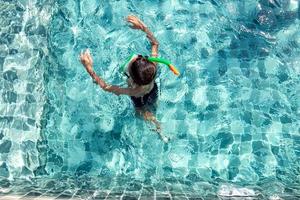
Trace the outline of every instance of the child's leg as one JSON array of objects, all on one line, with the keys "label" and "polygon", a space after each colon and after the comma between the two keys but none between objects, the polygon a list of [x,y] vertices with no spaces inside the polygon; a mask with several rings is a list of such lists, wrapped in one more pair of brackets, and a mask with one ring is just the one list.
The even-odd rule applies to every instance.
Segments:
[{"label": "child's leg", "polygon": [[152,112],[144,110],[139,110],[140,115],[144,117],[143,118],[147,121],[148,121],[152,122],[156,127],[157,132],[158,131],[162,131],[161,130],[160,124],[155,117]]},{"label": "child's leg", "polygon": [[159,135],[164,142],[166,143],[170,140],[162,134],[161,131],[160,123],[159,122],[155,117],[152,112],[142,109],[137,109],[137,111],[146,121],[150,121],[152,123],[156,126],[156,130],[155,130]]}]

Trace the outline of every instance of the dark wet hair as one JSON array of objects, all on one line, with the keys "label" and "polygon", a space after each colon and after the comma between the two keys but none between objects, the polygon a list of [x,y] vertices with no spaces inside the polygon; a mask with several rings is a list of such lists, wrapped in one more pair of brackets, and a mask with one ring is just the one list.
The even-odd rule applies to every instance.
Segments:
[{"label": "dark wet hair", "polygon": [[146,85],[150,83],[155,78],[156,72],[156,65],[153,63],[147,60],[147,58],[140,55],[139,55],[137,59],[131,64],[129,72],[131,77],[136,84],[141,85]]}]

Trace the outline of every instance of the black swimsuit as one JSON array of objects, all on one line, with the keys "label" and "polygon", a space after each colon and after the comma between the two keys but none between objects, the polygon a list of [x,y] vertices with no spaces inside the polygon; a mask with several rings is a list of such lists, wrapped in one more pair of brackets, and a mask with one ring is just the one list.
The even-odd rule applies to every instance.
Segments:
[{"label": "black swimsuit", "polygon": [[[137,108],[150,107],[156,110],[154,104],[156,103],[158,96],[158,88],[156,83],[154,81],[154,85],[150,92],[141,97],[130,96],[132,101],[133,101],[134,106]],[[128,77],[126,78],[130,78],[130,77],[125,71],[124,75]]]},{"label": "black swimsuit", "polygon": [[132,100],[135,107],[138,108],[144,107],[147,106],[152,106],[156,103],[158,96],[158,88],[156,83],[154,83],[154,85],[150,92],[141,97],[137,97],[131,96],[131,100]]}]

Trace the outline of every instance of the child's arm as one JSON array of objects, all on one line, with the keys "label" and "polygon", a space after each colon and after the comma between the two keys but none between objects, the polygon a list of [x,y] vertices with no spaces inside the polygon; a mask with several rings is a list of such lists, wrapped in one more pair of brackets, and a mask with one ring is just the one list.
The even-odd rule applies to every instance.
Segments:
[{"label": "child's arm", "polygon": [[117,86],[111,85],[108,84],[96,74],[93,69],[93,60],[88,50],[84,51],[86,52],[80,54],[80,60],[83,65],[87,71],[96,83],[104,90],[108,92],[111,92],[117,95],[121,95],[122,94],[132,96],[137,95],[142,92],[143,92],[143,88],[142,87],[130,88],[121,88]]},{"label": "child's arm", "polygon": [[131,28],[135,29],[139,29],[145,32],[147,36],[151,43],[151,50],[152,48],[151,56],[156,57],[158,56],[158,48],[159,44],[156,38],[155,38],[153,34],[148,28],[138,17],[130,15],[130,16],[127,17],[127,21],[131,23],[132,24]]}]

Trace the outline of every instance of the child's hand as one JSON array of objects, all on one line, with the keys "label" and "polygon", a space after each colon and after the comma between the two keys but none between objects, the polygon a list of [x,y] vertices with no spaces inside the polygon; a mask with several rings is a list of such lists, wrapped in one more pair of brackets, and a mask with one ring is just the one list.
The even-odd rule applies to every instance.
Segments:
[{"label": "child's hand", "polygon": [[127,18],[127,21],[133,25],[129,27],[131,27],[131,28],[135,29],[139,29],[143,30],[146,26],[144,24],[138,17],[131,15],[130,14]]},{"label": "child's hand", "polygon": [[81,53],[80,56],[80,60],[81,62],[87,70],[91,70],[92,69],[93,61],[93,60],[90,54],[90,51],[87,49],[86,51]]}]

